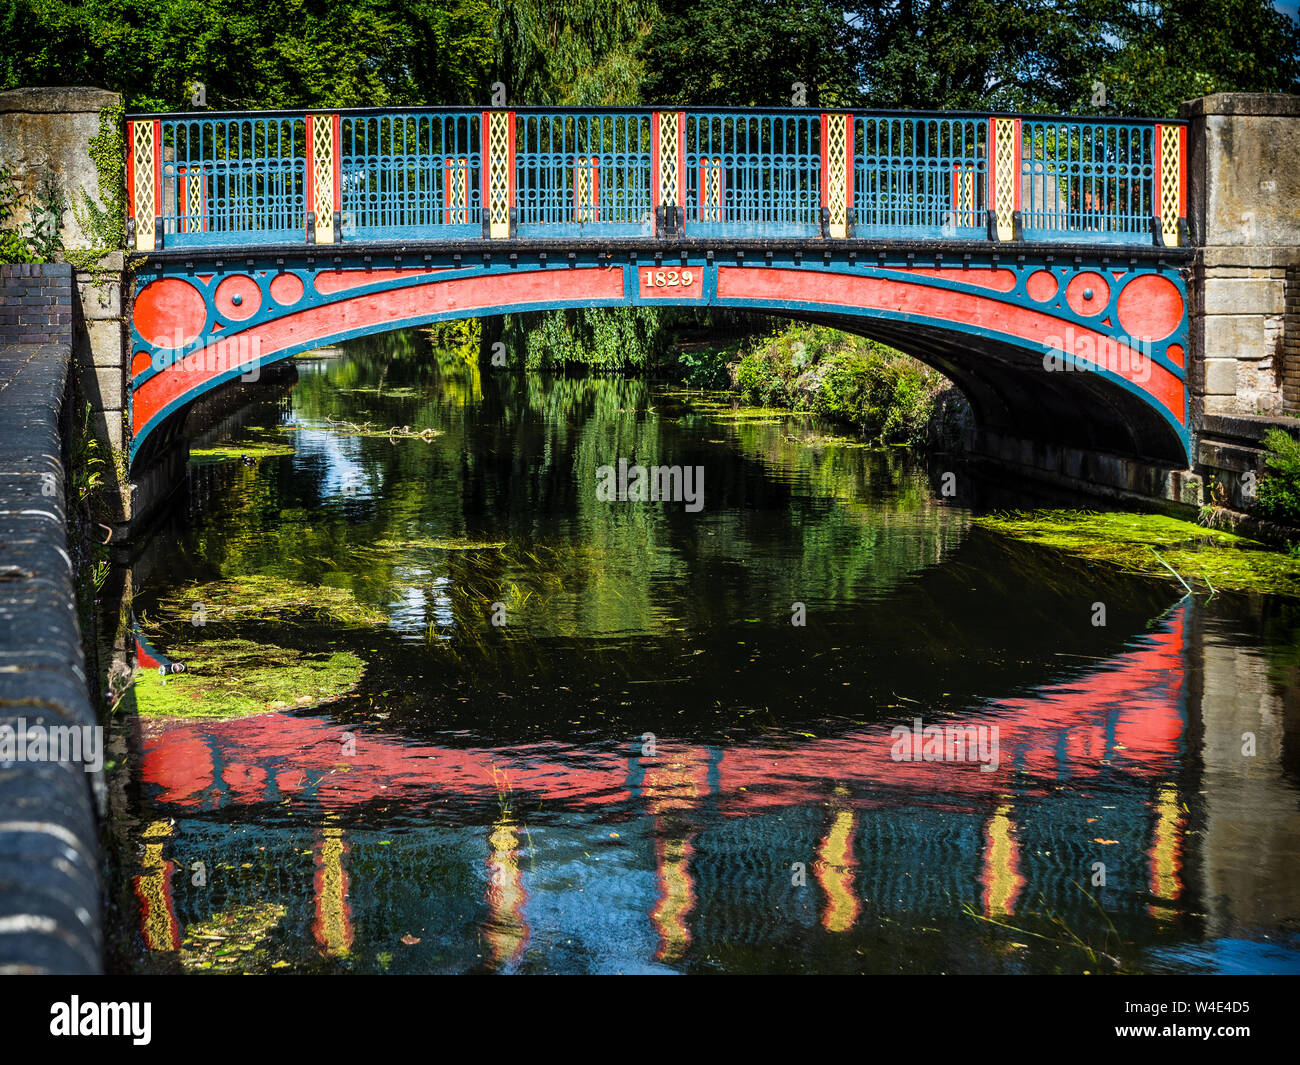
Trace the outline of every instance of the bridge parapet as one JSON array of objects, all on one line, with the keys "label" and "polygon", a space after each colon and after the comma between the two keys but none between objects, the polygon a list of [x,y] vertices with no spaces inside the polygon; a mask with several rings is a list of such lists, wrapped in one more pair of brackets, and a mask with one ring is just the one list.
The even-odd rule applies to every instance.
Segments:
[{"label": "bridge parapet", "polygon": [[956,112],[892,112],[522,108],[513,110],[425,109],[132,115],[127,122],[129,243],[138,251],[270,245],[527,238],[859,239],[955,240],[1176,246],[1187,243],[1187,134],[1185,122]]}]

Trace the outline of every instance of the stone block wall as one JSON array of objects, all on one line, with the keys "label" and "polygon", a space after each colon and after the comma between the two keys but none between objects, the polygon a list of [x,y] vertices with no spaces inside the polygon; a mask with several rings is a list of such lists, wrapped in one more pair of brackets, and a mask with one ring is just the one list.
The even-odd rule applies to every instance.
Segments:
[{"label": "stone block wall", "polygon": [[[104,473],[108,489],[97,496],[98,518],[124,531],[130,516],[130,488],[122,474],[129,445],[129,344],[123,309],[129,302],[126,262],[123,251],[111,251],[90,269],[78,269],[71,309],[73,333],[73,371],[79,395],[91,407],[91,430],[100,442],[106,461],[116,452],[119,461],[109,461]],[[17,209],[4,223],[11,226],[27,225],[40,202],[42,186],[51,179],[65,204],[82,204],[85,196],[102,203],[98,172],[91,158],[89,141],[100,133],[100,111],[121,105],[121,95],[96,88],[31,88],[0,93],[0,169],[15,182],[18,192]],[[83,231],[75,209],[63,213],[60,235],[67,253],[92,251],[93,236]]]},{"label": "stone block wall", "polygon": [[1295,312],[1287,313],[1288,285],[1300,262],[1300,97],[1262,94],[1220,94],[1185,103],[1180,114],[1189,120],[1189,224],[1194,242],[1202,246],[1193,269],[1191,319],[1193,414],[1198,425],[1204,415],[1277,416],[1297,406],[1286,399],[1287,351],[1300,343]]},{"label": "stone block wall", "polygon": [[1284,411],[1289,414],[1300,415],[1300,263],[1287,268],[1284,292],[1283,366],[1282,378]]},{"label": "stone block wall", "polygon": [[[40,202],[41,186],[51,178],[67,203],[80,203],[83,192],[98,202],[101,198],[98,173],[88,150],[89,141],[99,133],[101,110],[122,104],[120,94],[97,88],[62,87],[58,88],[21,88],[0,93],[0,167],[16,182],[19,206],[12,222],[23,225],[30,223],[32,208]],[[93,246],[91,236],[84,232],[73,210],[65,211],[60,232],[65,249],[83,250]]]},{"label": "stone block wall", "polygon": [[73,295],[71,281],[71,268],[65,265],[42,265],[17,264],[0,266],[0,344],[38,344],[70,342],[73,325]]}]

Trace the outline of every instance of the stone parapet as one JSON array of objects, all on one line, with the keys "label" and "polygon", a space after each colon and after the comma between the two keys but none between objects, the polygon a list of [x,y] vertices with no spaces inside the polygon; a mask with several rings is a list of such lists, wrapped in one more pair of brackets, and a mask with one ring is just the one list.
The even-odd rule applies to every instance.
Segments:
[{"label": "stone parapet", "polygon": [[0,750],[0,973],[94,973],[100,971],[102,946],[97,808],[103,810],[103,773],[86,771],[89,750],[80,750],[81,762],[67,757],[33,757],[36,738],[95,728],[98,724],[89,696],[66,529],[63,414],[73,332],[74,276],[70,265],[0,266],[0,742],[10,746]]}]

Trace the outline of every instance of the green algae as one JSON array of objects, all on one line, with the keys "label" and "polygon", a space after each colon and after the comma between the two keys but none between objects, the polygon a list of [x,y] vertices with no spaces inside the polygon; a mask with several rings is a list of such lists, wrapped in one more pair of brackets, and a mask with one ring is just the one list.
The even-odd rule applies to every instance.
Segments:
[{"label": "green algae", "polygon": [[383,612],[359,602],[349,590],[337,587],[306,584],[267,574],[253,574],[221,580],[191,584],[159,601],[160,623],[182,621],[193,624],[199,606],[203,624],[228,621],[306,619],[350,626],[382,625],[387,619]]},{"label": "green algae", "polygon": [[1240,535],[1157,514],[1063,510],[1041,510],[993,514],[972,518],[973,524],[991,531],[1133,573],[1177,582],[1178,576],[1190,585],[1199,582],[1204,590],[1261,592],[1300,598],[1300,560]]},{"label": "green algae", "polygon": [[246,458],[256,461],[268,458],[289,456],[295,453],[291,444],[255,440],[244,442],[231,442],[200,448],[190,448],[190,461],[196,465],[207,465],[241,461]]},{"label": "green algae", "polygon": [[500,551],[508,547],[507,541],[478,541],[460,538],[412,538],[403,541],[383,540],[376,541],[372,546],[382,551],[396,551],[400,552],[417,551]]},{"label": "green algae", "polygon": [[148,716],[205,717],[234,717],[280,709],[318,705],[354,692],[361,680],[366,664],[350,650],[313,653],[254,639],[236,626],[273,623],[278,638],[295,637],[285,642],[311,643],[313,630],[323,624],[362,631],[384,625],[386,614],[360,602],[347,589],[301,583],[261,574],[191,584],[158,601],[156,616],[142,619],[142,625],[172,663],[183,665],[184,672],[143,671],[136,679],[134,693],[139,713]]},{"label": "green algae", "polygon": [[313,654],[245,639],[218,639],[169,646],[168,653],[173,662],[185,665],[185,672],[162,675],[155,670],[146,670],[135,680],[134,695],[139,714],[152,717],[226,718],[315,705],[335,700],[353,691],[362,679],[365,664],[351,651]]}]

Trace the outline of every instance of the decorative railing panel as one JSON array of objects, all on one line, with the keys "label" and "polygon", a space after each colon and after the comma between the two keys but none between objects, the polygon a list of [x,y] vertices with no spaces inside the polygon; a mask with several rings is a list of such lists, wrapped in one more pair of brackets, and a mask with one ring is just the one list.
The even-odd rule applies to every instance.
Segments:
[{"label": "decorative railing panel", "polygon": [[411,108],[407,110],[130,116],[127,141],[128,213],[132,244],[139,251],[210,246],[348,242],[542,239],[868,239],[1178,245],[1187,243],[1186,129],[1179,122],[951,113],[563,109],[476,110]]},{"label": "decorative railing panel", "polygon": [[799,114],[734,112],[685,113],[685,222],[687,235],[709,237],[820,237],[820,115],[814,111]]},{"label": "decorative railing panel", "polygon": [[343,239],[370,240],[407,237],[414,228],[432,239],[482,236],[480,121],[478,114],[400,113],[341,115],[341,194]]},{"label": "decorative railing panel", "polygon": [[1087,239],[1100,242],[1149,242],[1152,235],[1152,219],[1158,215],[1154,186],[1154,129],[1153,125],[1087,124],[1075,121],[1027,120],[1023,122],[1021,165],[1023,233],[1026,239]]},{"label": "decorative railing panel", "polygon": [[856,235],[868,237],[935,238],[980,238],[986,236],[988,121],[979,118],[893,115],[882,116],[860,115],[855,118],[854,155],[855,166],[854,205]]},{"label": "decorative railing panel", "polygon": [[160,120],[162,188],[161,245],[174,247],[300,241],[304,239],[306,160],[305,124],[302,117],[248,115],[240,118],[177,118]]},{"label": "decorative railing panel", "polygon": [[517,228],[518,236],[650,236],[653,228],[651,115],[606,113],[587,114],[558,111],[520,114],[516,118]]}]

